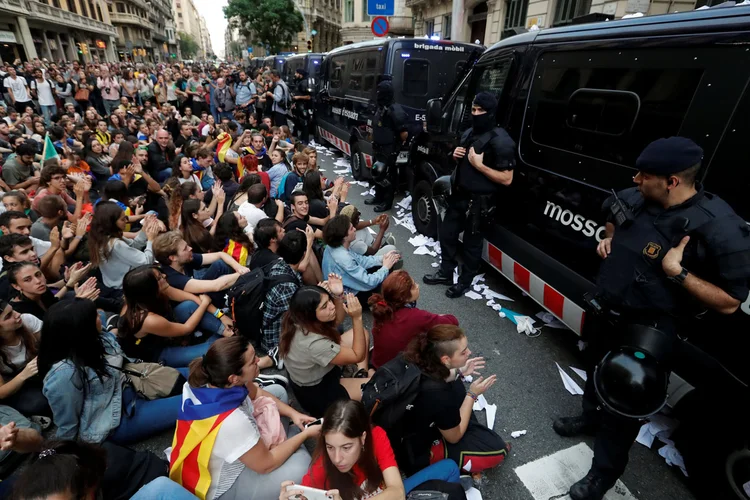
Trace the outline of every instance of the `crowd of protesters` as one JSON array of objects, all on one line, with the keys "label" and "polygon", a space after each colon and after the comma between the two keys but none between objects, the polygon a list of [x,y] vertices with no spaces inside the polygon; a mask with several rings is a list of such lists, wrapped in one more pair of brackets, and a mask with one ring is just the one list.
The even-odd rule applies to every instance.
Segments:
[{"label": "crowd of protesters", "polygon": [[[0,495],[21,499],[54,498],[286,499],[301,494],[294,483],[324,490],[331,499],[403,498],[413,490],[441,490],[453,498],[465,498],[458,476],[500,464],[509,447],[472,415],[472,404],[496,379],[476,376],[485,363],[472,355],[456,317],[416,309],[420,289],[403,266],[385,214],[368,221],[347,200],[349,185],[342,178],[327,179],[318,168],[316,147],[307,144],[306,127],[294,126],[295,99],[276,71],[247,72],[240,67],[59,63],[37,60],[0,67],[3,90],[0,118],[1,189],[0,232]],[[411,437],[404,443],[373,424],[361,401],[363,387],[379,367],[400,356],[417,365],[428,380],[415,400],[419,409],[404,425]],[[259,268],[268,281],[258,335],[254,338],[241,329],[225,297]],[[167,463],[152,453],[134,451],[127,446],[163,432],[175,432]],[[142,383],[162,376],[175,382],[171,390],[151,391]],[[372,333],[363,327],[363,306],[375,318]],[[317,440],[312,457],[303,442]],[[475,376],[467,392],[462,377]]]}]

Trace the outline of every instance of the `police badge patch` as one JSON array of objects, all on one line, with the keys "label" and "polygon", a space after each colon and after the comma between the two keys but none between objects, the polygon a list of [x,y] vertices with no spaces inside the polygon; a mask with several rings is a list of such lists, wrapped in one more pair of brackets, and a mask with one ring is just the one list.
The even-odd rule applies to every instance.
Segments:
[{"label": "police badge patch", "polygon": [[649,242],[643,250],[643,255],[644,255],[652,259],[656,259],[659,255],[662,248],[659,244],[653,242]]}]

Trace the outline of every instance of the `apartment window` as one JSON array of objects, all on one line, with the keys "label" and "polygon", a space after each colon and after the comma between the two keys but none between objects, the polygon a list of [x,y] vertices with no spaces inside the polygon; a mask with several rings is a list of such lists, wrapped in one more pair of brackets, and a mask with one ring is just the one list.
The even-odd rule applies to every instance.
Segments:
[{"label": "apartment window", "polygon": [[102,21],[103,23],[103,18],[102,11],[99,5],[97,5],[96,8],[98,16],[99,21]]},{"label": "apartment window", "polygon": [[442,23],[442,31],[443,33],[442,38],[446,40],[451,40],[451,31],[452,15],[444,15]]},{"label": "apartment window", "polygon": [[370,19],[370,17],[367,13],[368,7],[368,0],[362,0],[362,21],[367,23]]},{"label": "apartment window", "polygon": [[554,25],[568,24],[573,19],[577,17],[589,13],[591,2],[590,0],[560,0],[555,9]]},{"label": "apartment window", "polygon": [[86,2],[83,0],[80,1],[80,6],[82,11],[82,15],[85,17],[90,17],[88,11]]},{"label": "apartment window", "polygon": [[59,0],[52,0],[52,5],[57,8],[61,8],[61,6]]},{"label": "apartment window", "polygon": [[74,0],[69,0],[68,3],[71,12],[72,12],[76,14],[79,14],[77,7],[77,6]]},{"label": "apartment window", "polygon": [[506,12],[504,24],[504,29],[508,29],[520,27],[524,27],[528,8],[528,0],[506,0]]},{"label": "apartment window", "polygon": [[183,14],[182,13],[178,13],[178,17],[181,18],[183,17]]},{"label": "apartment window", "polygon": [[430,36],[434,35],[435,29],[435,21],[436,20],[433,19],[425,21],[425,35]]},{"label": "apartment window", "polygon": [[354,22],[354,0],[345,0],[344,7],[344,22]]},{"label": "apartment window", "polygon": [[89,0],[88,5],[89,9],[90,17],[95,19],[96,13],[93,3],[90,1]]}]

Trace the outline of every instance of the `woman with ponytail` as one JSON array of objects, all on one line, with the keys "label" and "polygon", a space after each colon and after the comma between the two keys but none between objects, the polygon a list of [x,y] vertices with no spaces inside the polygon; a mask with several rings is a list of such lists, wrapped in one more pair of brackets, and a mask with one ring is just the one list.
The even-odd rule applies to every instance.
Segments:
[{"label": "woman with ponytail", "polygon": [[[499,465],[506,457],[509,447],[498,434],[478,422],[473,412],[473,403],[496,382],[496,375],[481,377],[477,371],[484,367],[484,358],[468,358],[471,354],[466,336],[461,329],[453,325],[438,325],[412,339],[404,355],[405,360],[415,364],[421,371],[423,375],[418,394],[413,403],[413,409],[403,421],[403,435],[408,437],[396,451],[401,466],[409,473],[421,469],[442,458],[449,458],[455,461],[461,469],[476,472]],[[466,392],[462,378],[470,375],[477,377]],[[469,461],[472,465],[467,469]]]},{"label": "woman with ponytail", "polygon": [[373,324],[373,331],[374,347],[371,354],[371,363],[376,369],[394,358],[405,349],[413,337],[421,332],[425,332],[434,326],[444,324],[458,326],[458,321],[455,316],[448,314],[443,315],[431,313],[417,308],[416,303],[419,298],[419,286],[406,271],[400,270],[392,273],[385,279],[382,285],[382,292],[374,294],[367,300],[374,319]]},{"label": "woman with ponytail", "polygon": [[[458,466],[451,460],[441,460],[403,481],[387,434],[381,427],[372,426],[367,411],[362,403],[350,400],[338,400],[326,411],[315,451],[312,465],[302,481],[302,485],[326,491],[327,496],[333,500],[357,500],[367,498],[390,499],[402,499],[413,490],[436,490],[448,493],[448,499],[466,499],[465,494],[459,480]],[[294,487],[293,481],[285,481],[281,486],[280,500],[289,500],[302,492]]]},{"label": "woman with ponytail", "polygon": [[[321,425],[304,426],[313,422],[314,418],[302,414],[289,406],[286,392],[281,385],[274,385],[261,389],[253,382],[259,373],[258,358],[252,345],[242,336],[217,340],[204,356],[191,361],[188,383],[184,387],[170,459],[169,477],[200,498],[230,500],[270,500],[276,496],[278,484],[291,477],[299,482],[310,465],[310,456],[303,445],[305,440],[317,436]],[[288,422],[282,421],[282,416],[292,420],[298,429],[288,428]],[[192,452],[198,449],[197,460]]]}]

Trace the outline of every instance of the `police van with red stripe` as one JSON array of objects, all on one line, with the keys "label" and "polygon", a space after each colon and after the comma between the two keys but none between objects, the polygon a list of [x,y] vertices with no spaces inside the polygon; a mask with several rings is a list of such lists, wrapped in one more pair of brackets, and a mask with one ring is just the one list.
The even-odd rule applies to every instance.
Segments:
[{"label": "police van with red stripe", "polygon": [[[424,178],[411,194],[415,226],[423,233],[435,236],[440,205],[432,197],[430,181],[449,173],[455,164],[433,160],[438,157],[448,158],[462,132],[470,126],[470,105],[477,92],[491,91],[499,97],[498,126],[505,128],[517,144],[517,164],[514,181],[498,207],[494,226],[486,236],[484,260],[577,333],[584,332],[589,308],[583,295],[594,290],[600,259],[595,251],[604,234],[605,216],[601,207],[611,192],[633,186],[635,160],[647,144],[659,138],[678,135],[692,138],[705,152],[699,179],[707,190],[723,198],[747,222],[750,216],[750,6],[727,7],[530,31],[502,40],[484,52],[449,96],[427,103],[427,132],[418,138],[412,163]],[[700,414],[706,435],[687,435],[681,448],[692,480],[709,486],[713,499],[749,499],[750,495],[750,428],[748,414],[750,365],[750,296],[732,316],[708,312],[684,336],[702,362],[713,367],[705,372],[715,390],[716,403],[707,413],[705,399],[697,400],[692,387],[676,376],[670,386],[670,401],[683,419]]]},{"label": "police van with red stripe", "polygon": [[483,47],[478,45],[425,38],[390,38],[351,44],[327,52],[321,73],[321,89],[317,96],[315,113],[316,125],[316,141],[322,143],[328,142],[351,158],[352,171],[355,179],[369,178],[373,160],[372,135],[372,120],[376,110],[376,87],[383,75],[390,75],[394,89],[394,101],[402,106],[412,121],[423,123],[428,99],[446,93],[454,82],[458,74],[464,73],[466,62],[472,53],[482,51]]}]

